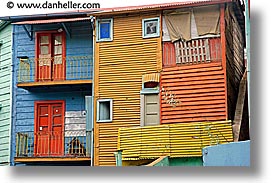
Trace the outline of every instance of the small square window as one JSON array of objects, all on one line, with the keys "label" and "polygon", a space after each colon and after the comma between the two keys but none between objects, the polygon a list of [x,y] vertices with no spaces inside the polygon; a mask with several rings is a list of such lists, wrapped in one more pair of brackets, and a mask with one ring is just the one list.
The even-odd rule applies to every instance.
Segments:
[{"label": "small square window", "polygon": [[112,99],[99,99],[97,102],[97,122],[111,122],[112,120]]},{"label": "small square window", "polygon": [[100,19],[96,21],[97,25],[97,41],[112,41],[113,37],[113,19]]},{"label": "small square window", "polygon": [[160,35],[159,26],[159,17],[155,18],[145,19],[142,20],[142,26],[143,38],[159,37],[158,36]]}]

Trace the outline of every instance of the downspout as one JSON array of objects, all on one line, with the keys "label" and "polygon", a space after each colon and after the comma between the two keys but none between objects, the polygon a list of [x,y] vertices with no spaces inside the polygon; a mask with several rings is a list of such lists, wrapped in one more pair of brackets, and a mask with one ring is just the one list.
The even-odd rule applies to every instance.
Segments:
[{"label": "downspout", "polygon": [[247,80],[248,104],[248,110],[249,128],[249,132],[250,130],[250,0],[245,0],[245,19],[246,25],[245,23],[246,31],[246,42],[247,60]]},{"label": "downspout", "polygon": [[95,66],[95,42],[94,44],[95,40],[94,21],[94,17],[92,16],[90,16],[91,20],[92,32],[92,44],[93,50],[92,55],[93,53],[92,60],[92,81],[93,79],[92,86],[92,110],[93,112],[91,113],[92,125],[91,124],[92,128],[91,143],[91,166],[94,166],[94,160],[93,162],[94,156],[94,146],[93,148],[94,144],[94,90],[95,86],[94,82],[95,74],[94,70]]}]

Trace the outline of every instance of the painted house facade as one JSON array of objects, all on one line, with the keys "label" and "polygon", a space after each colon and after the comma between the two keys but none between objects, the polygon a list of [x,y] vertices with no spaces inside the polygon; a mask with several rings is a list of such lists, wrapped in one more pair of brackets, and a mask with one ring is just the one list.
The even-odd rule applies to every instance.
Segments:
[{"label": "painted house facade", "polygon": [[[140,165],[148,163],[162,156],[168,156],[172,158],[180,158],[179,161],[186,162],[183,158],[195,157],[194,164],[202,164],[202,147],[215,144],[233,142],[232,124],[238,123],[233,120],[239,119],[238,128],[244,131],[243,139],[249,138],[247,134],[247,94],[240,89],[240,83],[245,76],[244,51],[245,44],[244,31],[244,18],[240,2],[234,0],[186,2],[107,9],[90,15],[94,17],[95,27],[95,52],[94,105],[94,125],[95,129],[94,162],[96,166],[112,166],[116,164],[116,158],[120,157],[125,165]],[[239,98],[240,91],[245,94]]]},{"label": "painted house facade", "polygon": [[92,28],[90,22],[90,18],[84,13],[76,15],[66,14],[46,16],[40,15],[13,20],[13,37],[14,41],[13,50],[14,75],[13,96],[13,124],[11,154],[14,165],[91,165],[92,124],[89,120],[91,114],[92,102],[93,56]]},{"label": "painted house facade", "polygon": [[12,27],[10,23],[5,21],[0,21],[0,79],[0,134],[0,165],[10,165],[10,150],[11,116],[11,105],[12,97],[11,99],[12,81]]}]

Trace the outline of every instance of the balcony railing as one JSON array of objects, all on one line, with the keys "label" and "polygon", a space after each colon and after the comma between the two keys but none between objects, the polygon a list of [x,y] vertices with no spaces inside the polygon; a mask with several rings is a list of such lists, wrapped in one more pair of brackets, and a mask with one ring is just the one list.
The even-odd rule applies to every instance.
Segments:
[{"label": "balcony railing", "polygon": [[122,160],[133,160],[150,159],[154,159],[158,158],[162,156],[168,156],[172,158],[179,157],[202,157],[202,147],[208,146],[232,142],[233,138],[231,121],[221,121],[219,122],[194,122],[178,124],[163,125],[153,126],[137,127],[125,128],[119,128],[118,145],[118,150],[122,152]]},{"label": "balcony railing", "polygon": [[38,157],[61,157],[59,158],[66,157],[91,157],[91,132],[83,131],[68,131],[64,132],[27,132],[17,133],[16,138],[16,158],[25,157],[33,158]]},{"label": "balcony railing", "polygon": [[89,80],[93,79],[92,78],[92,55],[88,55],[84,56],[68,56],[64,58],[38,58],[40,59],[32,58],[19,58],[19,66],[17,71],[18,79],[18,83],[44,82],[61,81]]}]

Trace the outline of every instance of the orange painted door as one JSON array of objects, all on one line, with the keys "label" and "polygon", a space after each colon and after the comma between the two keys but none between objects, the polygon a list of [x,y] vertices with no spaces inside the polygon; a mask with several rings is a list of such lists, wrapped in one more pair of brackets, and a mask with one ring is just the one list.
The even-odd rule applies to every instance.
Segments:
[{"label": "orange painted door", "polygon": [[40,33],[38,34],[37,35],[38,42],[37,51],[37,68],[36,81],[46,81],[61,80],[65,80],[65,35],[62,33]]},{"label": "orange painted door", "polygon": [[64,80],[65,78],[65,61],[63,56],[64,54],[64,43],[63,39],[64,39],[62,34],[53,34],[53,72],[52,79],[55,80]]},{"label": "orange painted door", "polygon": [[40,103],[36,105],[37,115],[36,120],[35,142],[35,154],[38,156],[62,156],[64,153],[64,136],[63,132],[64,116],[64,104],[60,103]]},{"label": "orange painted door", "polygon": [[52,55],[51,50],[52,52],[51,45],[51,34],[42,34],[37,38],[39,39],[38,50],[38,61],[37,59],[38,67],[38,72],[36,80],[41,81],[47,81],[51,80],[52,65],[51,62],[52,62],[51,55]]}]

